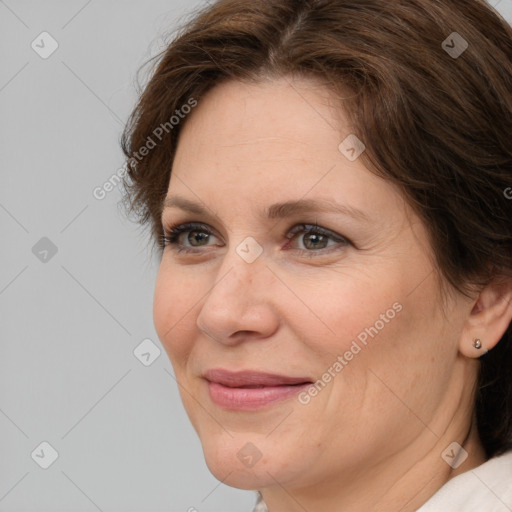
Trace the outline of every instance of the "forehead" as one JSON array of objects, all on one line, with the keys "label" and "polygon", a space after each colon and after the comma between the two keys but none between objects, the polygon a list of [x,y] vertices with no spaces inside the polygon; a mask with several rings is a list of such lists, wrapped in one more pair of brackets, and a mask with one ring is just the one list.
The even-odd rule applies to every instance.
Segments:
[{"label": "forehead", "polygon": [[183,128],[180,140],[186,139],[187,148],[178,148],[178,153],[184,149],[190,149],[197,156],[214,151],[219,154],[233,157],[246,151],[252,154],[255,143],[263,152],[282,153],[291,156],[307,151],[328,151],[337,157],[337,148],[345,131],[348,135],[349,128],[341,113],[334,106],[334,98],[330,91],[310,80],[283,78],[277,80],[258,83],[247,83],[235,81],[227,81],[218,85],[212,89],[199,101],[198,105],[187,119]]},{"label": "forehead", "polygon": [[397,194],[389,183],[369,172],[360,159],[350,160],[340,149],[340,143],[353,132],[329,91],[313,81],[283,79],[253,84],[231,81],[220,84],[202,98],[183,126],[172,170],[168,194],[176,193],[191,200],[206,202],[210,207],[222,206],[228,201],[239,211],[238,207],[251,203],[258,203],[262,211],[268,204],[301,199],[331,200],[360,210],[390,207],[390,197]]}]

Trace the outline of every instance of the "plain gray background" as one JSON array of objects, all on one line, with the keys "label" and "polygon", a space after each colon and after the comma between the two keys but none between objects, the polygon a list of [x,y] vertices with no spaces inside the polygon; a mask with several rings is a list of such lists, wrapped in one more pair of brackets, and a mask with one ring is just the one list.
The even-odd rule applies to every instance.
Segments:
[{"label": "plain gray background", "polygon": [[[182,407],[170,363],[156,335],[152,319],[153,286],[159,262],[150,258],[147,236],[118,209],[119,187],[100,200],[93,195],[124,163],[118,143],[120,132],[137,98],[133,80],[139,67],[162,48],[162,37],[170,33],[202,1],[168,0],[61,0],[0,0],[0,217],[1,241],[0,290],[0,443],[0,512],[90,511],[117,512],[219,512],[250,511],[255,500],[255,493],[232,489],[215,480],[206,467],[199,442]],[[492,0],[508,20],[512,22],[512,0]],[[44,59],[54,44],[59,47]]]}]

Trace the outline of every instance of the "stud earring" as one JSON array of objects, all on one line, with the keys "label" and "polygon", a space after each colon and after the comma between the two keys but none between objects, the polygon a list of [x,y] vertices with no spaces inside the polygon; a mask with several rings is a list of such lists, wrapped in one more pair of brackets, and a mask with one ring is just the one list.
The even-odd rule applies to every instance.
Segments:
[{"label": "stud earring", "polygon": [[480,339],[475,338],[474,340],[473,338],[473,345],[476,349],[480,349],[482,348],[482,344]]}]

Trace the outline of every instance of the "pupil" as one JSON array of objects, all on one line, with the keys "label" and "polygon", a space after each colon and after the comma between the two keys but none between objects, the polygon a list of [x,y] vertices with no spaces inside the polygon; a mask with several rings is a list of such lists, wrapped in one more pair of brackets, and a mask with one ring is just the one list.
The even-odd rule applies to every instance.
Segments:
[{"label": "pupil", "polygon": [[199,243],[196,245],[201,245],[201,242],[207,240],[207,239],[209,235],[207,233],[195,231],[191,231],[188,237],[191,244],[192,245],[194,245],[193,241]]},{"label": "pupil", "polygon": [[311,234],[307,235],[305,246],[308,248],[317,248],[322,245],[321,249],[325,247],[325,237],[324,235],[314,234]]}]

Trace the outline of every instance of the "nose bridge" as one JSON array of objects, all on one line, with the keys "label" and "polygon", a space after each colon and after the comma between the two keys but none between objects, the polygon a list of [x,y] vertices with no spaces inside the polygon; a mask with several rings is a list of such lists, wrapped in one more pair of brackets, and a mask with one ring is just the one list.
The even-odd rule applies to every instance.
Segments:
[{"label": "nose bridge", "polygon": [[226,254],[222,263],[219,268],[216,278],[215,283],[207,297],[207,300],[215,295],[224,300],[230,300],[235,296],[239,296],[238,304],[241,306],[245,299],[249,299],[257,289],[261,291],[261,287],[256,284],[261,279],[265,279],[265,264],[262,255],[262,248],[259,252],[254,242],[246,239],[237,245],[230,248]]},{"label": "nose bridge", "polygon": [[241,288],[242,290],[250,285],[257,279],[264,278],[266,267],[263,247],[253,236],[232,237],[233,244],[230,244],[218,271],[215,288],[220,285],[228,291],[232,288]]},{"label": "nose bridge", "polygon": [[267,299],[271,297],[269,285],[270,272],[266,267],[262,247],[254,240],[245,239],[236,246],[230,247],[217,271],[215,281],[206,296],[197,319],[198,328],[213,338],[219,340],[228,340],[231,335],[238,331],[256,331],[260,333],[269,332],[275,327],[276,320]]}]

